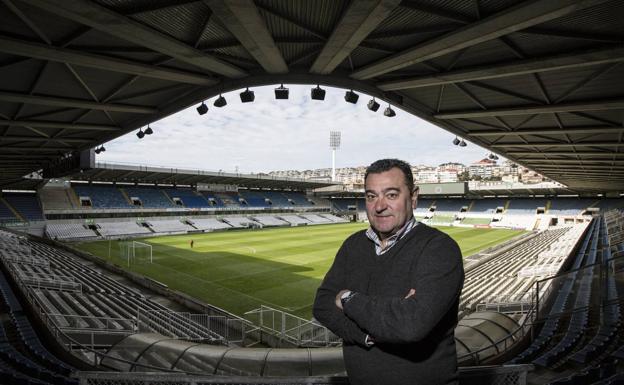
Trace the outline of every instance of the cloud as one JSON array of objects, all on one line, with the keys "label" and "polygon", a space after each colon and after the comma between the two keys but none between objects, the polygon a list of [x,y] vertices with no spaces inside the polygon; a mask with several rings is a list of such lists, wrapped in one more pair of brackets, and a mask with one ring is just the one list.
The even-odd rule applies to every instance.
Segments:
[{"label": "cloud", "polygon": [[132,133],[106,144],[107,151],[97,156],[97,161],[196,169],[234,171],[236,167],[243,173],[267,172],[273,170],[322,168],[331,166],[331,150],[329,146],[329,131],[340,131],[342,142],[336,157],[338,167],[366,165],[381,157],[394,157],[406,160],[413,164],[435,165],[451,161],[468,164],[484,157],[487,151],[472,144],[464,148],[452,146],[453,135],[396,107],[397,116],[393,118],[383,116],[384,103],[376,113],[367,110],[366,104],[370,97],[362,93],[356,106],[343,101],[344,90],[328,87],[325,101],[314,101],[309,98],[310,86],[291,85],[289,100],[274,100],[273,86],[253,88],[256,97],[254,103],[244,104],[240,102],[239,91],[225,94],[228,104],[222,108],[213,107],[212,100],[206,102],[210,109],[207,114],[200,116],[193,107],[151,124],[154,134],[140,140]]}]

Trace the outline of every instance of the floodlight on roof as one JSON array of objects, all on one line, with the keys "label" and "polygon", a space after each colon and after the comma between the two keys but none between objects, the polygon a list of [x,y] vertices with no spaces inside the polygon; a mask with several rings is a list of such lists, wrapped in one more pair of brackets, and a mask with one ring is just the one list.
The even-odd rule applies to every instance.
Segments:
[{"label": "floodlight on roof", "polygon": [[204,103],[206,102],[202,102],[200,106],[197,107],[197,113],[198,111],[199,115],[203,115],[207,113],[208,109],[208,106]]},{"label": "floodlight on roof", "polygon": [[215,99],[214,105],[215,107],[219,107],[219,108],[223,107],[228,104],[227,103],[226,99],[220,94],[218,99],[217,97],[216,101]]},{"label": "floodlight on roof", "polygon": [[104,146],[102,144],[100,147],[100,152],[105,152],[106,150]]},{"label": "floodlight on roof", "polygon": [[461,142],[460,141],[457,136],[456,136],[452,142],[454,145],[457,145]]},{"label": "floodlight on roof", "polygon": [[145,135],[149,135],[153,134],[153,131],[149,125],[148,123],[148,125],[145,131],[144,130]]},{"label": "floodlight on roof", "polygon": [[466,147],[467,145],[467,143],[462,139],[459,144],[460,147]]},{"label": "floodlight on roof", "polygon": [[142,130],[141,128],[139,131],[139,132],[136,133],[136,136],[140,139],[142,139],[145,135],[145,134]]},{"label": "floodlight on roof", "polygon": [[370,111],[376,112],[379,109],[380,105],[377,101],[376,103],[375,97],[368,102],[367,107]]},{"label": "floodlight on roof", "polygon": [[392,117],[396,116],[396,114],[394,110],[392,109],[390,105],[388,105],[388,106],[384,111],[384,116],[388,117]]},{"label": "floodlight on roof", "polygon": [[101,151],[99,147],[98,147],[94,149],[95,154],[99,154]]},{"label": "floodlight on roof", "polygon": [[326,93],[327,92],[318,85],[317,86],[317,87],[311,89],[311,98],[314,100],[324,100]]},{"label": "floodlight on roof", "polygon": [[351,90],[347,91],[346,92],[344,98],[346,102],[353,103],[351,104],[356,104],[359,98],[359,95]]},{"label": "floodlight on roof", "polygon": [[284,87],[283,84],[282,85],[274,90],[275,92],[275,98],[281,100],[288,99],[289,97],[289,89]]},{"label": "floodlight on roof", "polygon": [[255,100],[255,96],[254,91],[250,91],[248,87],[246,90],[240,93],[240,98],[242,103],[247,103],[252,102]]}]

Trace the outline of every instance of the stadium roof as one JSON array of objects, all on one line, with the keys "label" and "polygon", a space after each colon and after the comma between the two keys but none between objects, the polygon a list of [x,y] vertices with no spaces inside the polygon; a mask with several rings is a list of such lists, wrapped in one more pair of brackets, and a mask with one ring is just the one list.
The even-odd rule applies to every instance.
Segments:
[{"label": "stadium roof", "polygon": [[234,1],[110,0],[13,0],[0,3],[0,184],[22,176],[61,159],[71,152],[89,149],[226,91],[265,84],[310,84],[331,85],[368,93],[579,191],[624,191],[623,113],[624,107],[624,3],[616,0],[471,0],[455,1],[242,0]]}]

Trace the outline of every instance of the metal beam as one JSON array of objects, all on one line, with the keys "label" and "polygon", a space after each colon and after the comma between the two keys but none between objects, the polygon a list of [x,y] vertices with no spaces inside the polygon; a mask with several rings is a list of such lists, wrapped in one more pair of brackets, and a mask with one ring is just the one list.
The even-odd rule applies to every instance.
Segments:
[{"label": "metal beam", "polygon": [[547,105],[515,107],[493,108],[485,110],[479,110],[452,112],[435,114],[433,116],[438,119],[454,119],[473,118],[499,116],[508,116],[527,115],[553,113],[587,111],[595,111],[619,109],[624,109],[624,99],[611,99],[609,100],[594,100],[583,102],[567,103],[551,105]]},{"label": "metal beam", "polygon": [[72,50],[70,49],[23,41],[0,36],[0,52],[4,52],[9,54],[76,65],[110,71],[176,82],[186,83],[196,85],[213,85],[217,83],[216,79],[206,76],[173,69],[168,69],[142,63]]},{"label": "metal beam", "polygon": [[602,164],[606,163],[619,164],[624,164],[624,160],[600,159],[523,159],[523,163],[528,164],[550,164],[545,162],[551,162],[555,164],[567,165],[572,164],[580,165],[587,164]]},{"label": "metal beam", "polygon": [[620,157],[624,156],[624,153],[607,152],[589,151],[578,151],[576,152],[572,151],[534,152],[519,152],[512,151],[504,153],[505,155],[517,157],[538,156],[542,158],[550,156],[599,156],[616,157]]},{"label": "metal beam", "polygon": [[535,0],[523,2],[482,20],[467,25],[443,36],[431,40],[412,48],[366,66],[352,73],[352,77],[359,79],[367,79],[400,69],[418,63],[469,47],[539,24],[555,19],[576,11],[604,2],[606,0],[563,0],[559,1],[543,0]]},{"label": "metal beam", "polygon": [[473,137],[486,137],[493,136],[497,137],[508,136],[535,135],[552,135],[557,134],[561,135],[574,134],[596,134],[619,133],[624,133],[624,127],[619,127],[589,126],[587,127],[553,128],[552,127],[544,128],[520,129],[513,131],[490,130],[476,131],[468,133],[468,136]]},{"label": "metal beam", "polygon": [[0,120],[0,126],[9,126],[24,127],[43,128],[68,129],[90,131],[117,131],[121,129],[120,127],[103,125],[90,124],[47,121],[25,120]]},{"label": "metal beam", "polygon": [[22,0],[24,2],[45,10],[50,13],[78,23],[83,24],[121,39],[142,46],[205,70],[233,78],[242,77],[248,75],[245,71],[237,67],[213,57],[156,30],[110,10],[94,2],[87,0],[65,0],[61,1],[49,0]]},{"label": "metal beam", "polygon": [[352,1],[348,8],[344,13],[340,21],[334,29],[329,39],[326,43],[310,69],[311,73],[327,74],[332,73],[337,66],[357,47],[380,23],[384,21],[399,4],[401,0],[360,0],[356,1]]},{"label": "metal beam", "polygon": [[73,138],[67,138],[63,137],[57,138],[39,137],[20,136],[0,136],[0,141],[17,141],[40,142],[53,142],[76,143],[86,143],[93,142],[93,139]]},{"label": "metal beam", "polygon": [[221,22],[242,44],[245,48],[268,73],[284,73],[288,72],[288,67],[281,52],[276,45],[274,40],[258,10],[252,0],[235,0],[231,1],[217,0],[205,0],[204,2],[209,6],[213,13]]},{"label": "metal beam", "polygon": [[578,172],[582,173],[583,170],[611,170],[609,169],[618,170],[624,170],[624,166],[597,165],[588,165],[578,166],[573,169],[570,169],[569,166],[559,166],[547,163],[541,165],[537,164],[533,164],[532,167],[535,167],[536,171],[545,170],[557,170],[563,172]]},{"label": "metal beam", "polygon": [[416,88],[480,80],[513,76],[541,72],[582,67],[624,61],[624,47],[620,46],[616,48],[576,52],[538,58],[520,60],[506,63],[497,63],[478,66],[471,68],[451,71],[380,83],[379,88],[386,91]]},{"label": "metal beam", "polygon": [[613,141],[615,142],[583,142],[573,143],[545,142],[517,143],[519,142],[511,143],[500,143],[492,144],[488,147],[495,148],[502,148],[504,149],[512,147],[527,148],[531,148],[566,147],[624,147],[624,143],[620,143]]},{"label": "metal beam", "polygon": [[50,152],[50,151],[55,153],[55,155],[59,155],[59,152],[69,152],[75,150],[71,147],[16,147],[13,145],[4,145],[0,144],[0,153],[6,153],[7,151],[12,153],[21,151],[34,152]]},{"label": "metal beam", "polygon": [[135,113],[140,114],[153,114],[158,112],[158,109],[134,105],[122,104],[100,103],[83,100],[57,97],[41,96],[28,95],[4,91],[0,91],[0,100],[5,101],[19,103],[33,104],[49,106],[65,107],[106,111],[117,112]]}]

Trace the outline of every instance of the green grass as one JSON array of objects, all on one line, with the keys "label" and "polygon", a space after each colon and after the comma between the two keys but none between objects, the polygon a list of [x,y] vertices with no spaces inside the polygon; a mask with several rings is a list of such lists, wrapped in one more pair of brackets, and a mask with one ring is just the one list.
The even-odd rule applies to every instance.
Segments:
[{"label": "green grass", "polygon": [[[153,264],[138,259],[129,269],[164,283],[173,289],[178,290],[236,314],[241,315],[264,304],[307,318],[311,317],[311,308],[315,292],[330,265],[341,243],[351,234],[367,226],[360,223],[349,223],[303,227],[232,231],[188,235],[155,237],[140,240],[153,246]],[[523,231],[443,227],[439,227],[458,242],[465,256],[518,235]],[[96,241],[75,245],[81,249],[128,269],[126,260],[121,258],[117,241]],[[194,240],[194,249],[190,248],[190,239]]]}]

